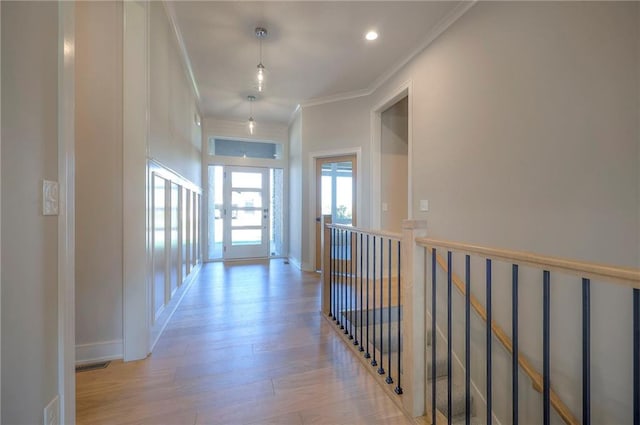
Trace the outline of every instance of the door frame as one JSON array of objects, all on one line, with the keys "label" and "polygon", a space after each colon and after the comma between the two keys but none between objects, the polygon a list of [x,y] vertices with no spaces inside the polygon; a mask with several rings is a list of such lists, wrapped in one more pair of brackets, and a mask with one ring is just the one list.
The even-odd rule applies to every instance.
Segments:
[{"label": "door frame", "polygon": [[[315,271],[316,259],[316,228],[315,226],[317,199],[316,164],[317,160],[330,157],[340,157],[344,156],[355,155],[356,159],[356,170],[362,170],[361,162],[362,154],[362,147],[351,147],[347,148],[309,152],[308,160],[308,186],[309,190],[307,218],[308,226],[303,223],[302,228],[308,229],[308,243],[307,247],[309,254],[309,263],[304,265],[304,254],[302,255],[303,259],[303,264],[302,269],[306,271]],[[356,209],[354,212],[357,219],[362,219],[362,176],[356,176]]]},{"label": "door frame", "polygon": [[[326,163],[335,163],[353,161],[352,174],[356,185],[358,181],[357,157],[352,154],[340,156],[316,158],[315,162],[316,170],[315,176],[316,182],[316,188],[321,187],[321,164]],[[314,227],[316,240],[315,249],[315,261],[314,266],[315,270],[321,270],[321,257],[322,247],[321,247],[318,239],[321,235],[322,230],[321,225],[322,212],[319,204],[321,201],[321,190],[316,190],[315,197],[316,202],[315,207],[315,225]],[[352,201],[355,205],[355,208],[352,208],[352,225],[357,227],[357,209],[358,205],[357,200],[357,190],[354,198],[352,195]]]},{"label": "door frame", "polygon": [[58,388],[60,415],[60,423],[71,424],[75,423],[76,390],[75,385],[75,54],[75,4],[59,1],[58,6],[58,167],[59,193],[58,240]]},{"label": "door frame", "polygon": [[407,204],[407,219],[413,219],[413,185],[412,181],[413,169],[413,164],[412,160],[413,152],[413,127],[412,122],[413,118],[413,85],[412,80],[408,80],[395,89],[381,101],[372,108],[370,113],[371,137],[370,145],[371,159],[371,190],[370,197],[371,227],[378,230],[381,226],[381,195],[380,191],[382,174],[381,172],[382,166],[381,159],[382,113],[403,98],[407,96],[408,122],[408,147]]},{"label": "door frame", "polygon": [[[269,179],[270,171],[270,167],[255,167],[247,166],[225,165],[223,169],[224,176],[223,181],[223,208],[225,208],[225,221],[223,225],[223,260],[226,261],[232,261],[259,258],[270,258],[270,229],[268,223],[271,208],[269,196],[271,183]],[[235,171],[261,173],[263,186],[261,190],[263,201],[261,214],[263,215],[265,207],[268,210],[266,220],[267,218],[266,231],[263,217],[262,231],[263,245],[266,244],[266,255],[262,256],[235,257],[227,257],[227,253],[232,241],[231,233],[233,228],[229,216],[231,209],[231,199],[233,187],[231,181],[231,177],[226,174]],[[267,196],[264,196],[266,192]]]}]

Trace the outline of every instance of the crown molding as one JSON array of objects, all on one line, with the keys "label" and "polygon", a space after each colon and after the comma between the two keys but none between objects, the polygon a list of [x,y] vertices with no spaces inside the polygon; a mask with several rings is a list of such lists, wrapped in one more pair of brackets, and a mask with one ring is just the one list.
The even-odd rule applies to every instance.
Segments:
[{"label": "crown molding", "polygon": [[324,97],[313,98],[299,104],[303,107],[313,106],[347,100],[370,95],[372,94],[398,72],[408,63],[422,52],[429,46],[454,23],[476,4],[478,0],[462,0],[457,6],[441,19],[429,33],[422,43],[401,61],[379,77],[367,88]]},{"label": "crown molding", "polygon": [[194,74],[192,65],[185,45],[184,40],[178,25],[173,5],[168,1],[162,1],[164,9],[174,33],[178,46],[187,77],[190,81],[192,90],[196,100],[197,107],[202,117],[201,98],[199,88]]},{"label": "crown molding", "polygon": [[[299,103],[291,114],[288,125],[292,123],[297,112],[302,108],[348,100],[371,95],[413,59],[427,48],[454,23],[476,4],[478,0],[462,0],[448,14],[443,17],[429,33],[421,44],[402,60],[380,76],[368,88],[321,97],[313,98]],[[163,1],[164,8],[173,29],[183,61],[183,64],[197,101],[197,105],[202,117],[203,114],[200,92],[194,74],[191,62],[175,16],[173,5],[167,1]]]},{"label": "crown molding", "polygon": [[375,80],[369,89],[372,93],[380,87],[399,71],[408,63],[422,52],[428,47],[453,24],[471,8],[475,5],[478,0],[462,0],[457,6],[441,19],[429,33],[422,43],[407,56],[402,61],[398,62],[395,66]]},{"label": "crown molding", "polygon": [[329,103],[352,99],[365,96],[371,95],[374,89],[368,88],[366,89],[358,90],[317,98],[313,98],[307,101],[299,103],[301,107],[306,107],[319,105]]}]

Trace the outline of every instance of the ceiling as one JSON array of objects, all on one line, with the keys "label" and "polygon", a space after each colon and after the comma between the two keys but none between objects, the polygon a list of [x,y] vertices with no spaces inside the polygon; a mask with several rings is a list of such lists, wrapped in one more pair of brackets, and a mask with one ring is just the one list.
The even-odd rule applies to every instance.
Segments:
[{"label": "ceiling", "polygon": [[[270,2],[218,1],[199,2],[178,1],[170,3],[168,8],[184,45],[201,98],[201,110],[204,115],[227,119],[248,119],[249,109],[247,95],[257,95],[253,114],[257,122],[287,123],[298,104],[305,104],[370,90],[424,46],[448,17],[459,5],[459,1],[329,1]],[[265,90],[258,95],[255,82],[259,53],[259,43],[254,33],[255,26],[265,27],[269,32],[263,43],[263,62],[267,70]],[[372,42],[365,41],[364,34],[374,28],[380,37]]]}]

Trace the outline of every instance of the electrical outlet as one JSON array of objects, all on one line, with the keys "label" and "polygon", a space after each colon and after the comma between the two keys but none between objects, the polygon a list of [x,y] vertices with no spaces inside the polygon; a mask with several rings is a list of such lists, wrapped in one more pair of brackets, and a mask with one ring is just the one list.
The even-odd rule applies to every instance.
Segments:
[{"label": "electrical outlet", "polygon": [[59,397],[56,395],[51,401],[44,409],[44,425],[60,425],[59,401]]},{"label": "electrical outlet", "polygon": [[423,212],[429,211],[429,201],[427,200],[420,200],[420,211],[425,211]]}]

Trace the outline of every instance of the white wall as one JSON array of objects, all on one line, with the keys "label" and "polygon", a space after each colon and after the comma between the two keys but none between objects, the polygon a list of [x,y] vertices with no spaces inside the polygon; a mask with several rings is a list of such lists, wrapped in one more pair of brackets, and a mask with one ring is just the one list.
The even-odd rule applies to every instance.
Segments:
[{"label": "white wall", "polygon": [[[149,16],[149,55],[148,70],[149,92],[149,175],[155,174],[190,191],[191,213],[189,219],[179,212],[179,217],[172,216],[174,223],[181,223],[173,234],[169,225],[153,232],[152,244],[161,238],[166,240],[164,255],[158,256],[151,245],[152,281],[149,291],[152,301],[150,342],[153,347],[188,287],[201,259],[201,201],[195,206],[194,199],[201,196],[202,178],[202,131],[195,118],[199,113],[196,99],[177,41],[177,37],[163,3],[150,1],[147,5]],[[191,264],[185,267],[185,275],[181,275],[182,264],[186,259],[182,257],[182,228],[189,225],[188,238]],[[159,225],[154,220],[154,209],[156,205],[149,203],[149,223]],[[166,224],[171,224],[170,202],[165,202]],[[148,184],[153,185],[153,177],[148,177]],[[174,276],[174,291],[170,280]],[[168,193],[166,201],[172,199]],[[175,239],[176,235],[180,240],[179,244]],[[148,186],[150,192],[153,186]],[[155,198],[148,199],[155,202]]]},{"label": "white wall", "polygon": [[[399,83],[411,78],[414,90],[413,150],[414,218],[427,218],[430,236],[615,264],[638,266],[638,118],[637,3],[479,3],[373,96],[382,98]],[[628,423],[631,415],[631,381],[628,373],[631,363],[631,306],[628,289],[594,284],[592,314],[593,422]],[[577,416],[580,411],[580,337],[579,282],[554,276],[552,288],[552,383]],[[539,276],[529,274],[521,291],[521,348],[541,371],[541,289]],[[508,357],[498,348],[495,357],[495,400],[496,412],[503,421],[508,417]],[[508,272],[499,268],[494,286],[494,314],[506,330],[510,328]],[[481,387],[484,381],[482,366],[484,355],[482,327],[476,322],[472,337],[474,344],[473,378]],[[530,402],[522,406],[522,413],[532,422],[539,421],[540,396],[526,389]],[[418,199],[430,200],[430,212],[421,214],[417,207]],[[478,276],[473,289],[483,299],[482,281]],[[473,267],[480,274],[480,263]]]},{"label": "white wall", "polygon": [[[81,362],[123,357],[123,304],[128,301],[132,311],[142,311],[143,305],[130,305],[134,297],[140,304],[146,297],[131,277],[124,280],[123,275],[140,277],[140,269],[125,269],[123,265],[125,252],[129,261],[144,261],[140,249],[147,241],[132,240],[132,233],[127,234],[131,249],[124,249],[124,215],[136,211],[136,215],[144,219],[146,212],[146,199],[138,197],[146,190],[147,160],[154,160],[154,167],[161,167],[176,180],[185,179],[192,190],[199,190],[201,182],[201,130],[196,124],[197,103],[178,48],[175,34],[162,3],[150,3],[143,10],[129,4],[130,19],[144,19],[149,12],[149,61],[124,64],[124,30],[125,12],[122,2],[79,2],[77,6],[76,121],[77,142],[76,215],[77,254],[76,263],[76,329],[77,361]],[[129,99],[125,109],[123,67],[134,84],[145,86],[149,82],[149,122],[148,149],[145,135],[147,114],[139,112],[148,105],[145,99]],[[135,33],[129,27],[127,47],[140,52],[147,48],[144,29]],[[127,138],[136,137],[136,150],[129,144],[125,153],[123,145],[123,115],[127,110]],[[139,345],[131,346],[130,359],[143,357],[148,353],[149,343],[142,349]],[[125,175],[123,157],[131,158],[135,155]],[[127,187],[129,195],[125,206],[125,185],[135,185],[135,191]],[[156,337],[163,326],[157,326],[150,337]],[[148,333],[147,323],[135,320]],[[130,329],[137,341],[141,332]],[[135,181],[124,180],[124,175],[135,176]],[[123,301],[124,293],[133,298]],[[140,231],[137,238],[147,236]]]},{"label": "white wall", "polygon": [[[428,214],[432,235],[472,241],[481,240],[504,246],[541,250],[553,254],[596,260],[591,246],[605,234],[625,251],[637,249],[637,239],[628,229],[637,226],[637,195],[627,196],[629,188],[635,188],[636,117],[635,113],[636,93],[629,89],[637,84],[635,53],[635,3],[544,4],[490,3],[476,5],[423,53],[373,95],[380,99],[400,82],[412,79],[415,88],[414,121],[415,150],[413,159],[415,168],[414,209],[417,218],[427,218],[417,210],[418,199],[431,199],[431,210]],[[456,191],[443,191],[434,175],[452,177]],[[635,258],[617,258],[614,252],[598,259],[632,265]],[[568,236],[550,242],[546,233],[529,231],[530,227]],[[473,176],[472,186],[456,184]],[[497,233],[492,230],[499,227],[514,230]],[[597,22],[598,31],[588,28]]]},{"label": "white wall", "polygon": [[58,216],[41,216],[42,179],[57,180],[58,158],[57,128],[58,116],[58,3],[2,2],[2,148],[2,276],[2,366],[2,416],[0,422],[10,424],[36,424],[42,422],[43,409],[57,393],[58,343],[58,315],[57,306]]},{"label": "white wall", "polygon": [[201,174],[201,128],[196,125],[195,115],[198,113],[197,102],[192,90],[178,45],[175,33],[167,16],[164,5],[160,2],[150,2],[150,47],[149,67],[150,89],[150,132],[149,137],[150,157],[197,185],[202,187]]},{"label": "white wall", "polygon": [[205,153],[208,153],[209,139],[217,137],[251,141],[269,141],[283,144],[283,148],[287,149],[288,141],[287,126],[276,123],[257,122],[253,136],[249,134],[246,121],[238,121],[221,119],[214,117],[204,117],[204,128],[203,149]]},{"label": "white wall", "polygon": [[76,6],[77,25],[76,62],[76,286],[76,340],[78,361],[100,357],[120,357],[122,350],[123,328],[123,297],[122,286],[123,264],[123,144],[122,140],[123,98],[122,62],[123,6],[121,2],[78,2]]},{"label": "white wall", "polygon": [[381,163],[380,196],[381,202],[387,206],[386,212],[382,207],[380,213],[381,221],[381,229],[398,233],[402,233],[402,221],[408,218],[408,98],[405,97],[381,113]]},{"label": "white wall", "polygon": [[368,228],[370,221],[370,212],[368,202],[370,193],[369,114],[369,99],[364,97],[327,104],[306,107],[302,107],[302,118],[304,123],[302,130],[301,158],[302,162],[302,215],[301,220],[302,268],[306,270],[314,270],[315,264],[315,166],[312,156],[328,154],[335,152],[342,155],[346,152],[360,152],[357,182],[357,226]]},{"label": "white wall", "polygon": [[303,165],[302,148],[302,113],[298,110],[289,128],[289,171],[290,175],[289,186],[289,258],[296,266],[300,267],[302,263],[302,233],[303,229],[302,224],[303,180],[303,173],[305,169]]},{"label": "white wall", "polygon": [[123,57],[123,181],[128,182],[123,188],[123,228],[123,357],[125,361],[140,359],[147,356],[150,345],[150,336],[148,330],[148,318],[150,314],[146,308],[147,294],[148,241],[147,216],[147,184],[148,121],[147,117],[149,96],[148,77],[148,4],[139,2],[124,2]]},{"label": "white wall", "polygon": [[[358,120],[408,80],[412,81],[413,193],[413,218],[428,220],[429,236],[637,267],[640,253],[639,156],[640,133],[638,115],[640,86],[638,3],[614,2],[593,3],[479,2],[434,42],[369,97],[304,109],[303,144],[320,144],[327,128],[334,140],[347,140],[357,134],[358,143],[366,148],[370,129]],[[599,423],[626,423],[630,422],[631,315],[630,290],[595,284],[592,290],[593,373],[592,378],[593,420]],[[552,288],[552,384],[577,415],[580,411],[580,337],[579,282],[554,276]],[[539,275],[528,275],[521,287],[521,347],[541,371],[541,285]],[[494,315],[506,330],[510,328],[510,289],[507,272],[495,271]],[[505,368],[494,376],[496,413],[507,423],[509,374]],[[482,386],[483,329],[475,325],[473,379]],[[539,420],[540,399],[526,391],[532,401],[520,411],[532,424]],[[418,211],[419,199],[430,200],[430,212]],[[481,279],[474,280],[474,291],[484,300]],[[495,363],[507,361],[498,348],[494,354]],[[307,125],[308,120],[322,123],[322,127]],[[530,388],[525,380],[521,388]]]}]

